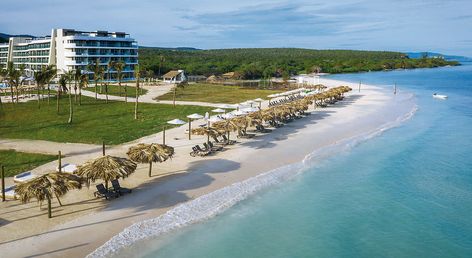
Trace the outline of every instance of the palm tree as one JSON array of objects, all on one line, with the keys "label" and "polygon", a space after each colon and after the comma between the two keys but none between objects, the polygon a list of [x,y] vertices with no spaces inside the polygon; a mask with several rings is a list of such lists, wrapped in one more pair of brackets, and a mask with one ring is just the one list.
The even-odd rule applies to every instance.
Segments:
[{"label": "palm tree", "polygon": [[[121,61],[114,63],[114,69],[115,69],[117,73],[117,77],[119,89],[119,94],[121,97],[121,90],[122,92],[121,86],[121,82],[123,78],[123,74],[122,73],[125,67],[125,63]],[[127,102],[127,94],[126,85],[125,88],[125,102]]]},{"label": "palm tree", "polygon": [[[0,82],[4,82],[7,80],[5,80],[7,77],[7,70],[0,67]],[[2,107],[1,95],[0,98],[0,107]]]},{"label": "palm tree", "polygon": [[95,84],[95,99],[98,99],[98,83],[103,73],[103,68],[100,66],[99,59],[97,58],[94,64],[89,64],[88,69],[88,70],[92,71],[94,75],[93,76]]},{"label": "palm tree", "polygon": [[79,79],[79,105],[81,105],[82,88],[86,88],[87,87],[89,82],[88,79],[88,74],[81,74],[81,75]]},{"label": "palm tree", "polygon": [[50,82],[55,78],[57,74],[57,70],[55,65],[48,65],[45,70],[46,70],[46,81],[48,92],[48,105],[50,102]]},{"label": "palm tree", "polygon": [[67,89],[67,79],[65,75],[66,74],[62,74],[59,80],[58,85],[56,102],[57,106],[57,113],[59,113],[60,109],[59,100],[64,89]]},{"label": "palm tree", "polygon": [[139,92],[139,88],[140,72],[139,65],[136,65],[134,68],[134,73],[136,81],[136,91],[135,104],[135,108],[134,119],[138,119],[138,104]]},{"label": "palm tree", "polygon": [[17,71],[14,67],[14,66],[13,62],[9,61],[7,64],[6,70],[5,71],[7,80],[10,87],[11,95],[11,99],[12,103],[14,103],[13,98],[14,100],[14,93],[13,89],[16,77],[17,77]]},{"label": "palm tree", "polygon": [[111,73],[112,69],[114,69],[115,65],[116,62],[112,61],[109,61],[107,65],[107,69],[108,79],[106,83],[105,84],[106,103],[108,103],[108,85],[111,81],[112,78]]},{"label": "palm tree", "polygon": [[108,190],[108,182],[114,179],[127,177],[136,170],[137,164],[130,160],[125,158],[116,157],[107,155],[88,161],[81,166],[78,167],[76,174],[86,179],[87,184],[90,185],[90,182],[94,182],[98,179],[105,180],[105,186]]},{"label": "palm tree", "polygon": [[82,183],[82,179],[75,175],[67,173],[53,172],[35,178],[29,181],[20,184],[16,187],[15,191],[18,195],[20,200],[24,203],[29,202],[32,198],[36,198],[39,203],[41,208],[41,203],[46,200],[48,204],[48,217],[51,218],[52,216],[51,205],[51,199],[55,196],[62,207],[62,204],[59,197],[63,196],[69,191],[73,189],[81,189]]},{"label": "palm tree", "polygon": [[173,106],[175,109],[176,93],[177,88],[179,88],[183,90],[188,84],[187,81],[182,81],[184,82],[181,82],[177,84],[173,87]]},{"label": "palm tree", "polygon": [[82,75],[81,69],[77,68],[74,73],[74,102],[77,103],[77,87],[81,79]]},{"label": "palm tree", "polygon": [[158,72],[158,77],[162,76],[161,75],[161,68],[163,64],[165,61],[165,56],[161,55],[160,58],[160,60]]},{"label": "palm tree", "polygon": [[145,163],[149,163],[149,172],[148,174],[151,178],[152,166],[152,162],[163,162],[170,158],[174,155],[174,148],[170,146],[155,143],[149,144],[142,144],[142,143],[135,146],[130,147],[127,153],[128,157],[132,160],[136,162]]},{"label": "palm tree", "polygon": [[69,84],[68,94],[69,96],[69,116],[68,123],[71,124],[73,119],[73,109],[71,91],[72,93],[72,81],[74,80],[75,72],[74,70],[68,70],[70,71],[66,72],[65,77],[67,81]]},{"label": "palm tree", "polygon": [[37,92],[38,110],[40,107],[40,93],[43,86],[44,85],[46,84],[47,77],[47,73],[44,66],[43,68],[42,66],[41,70],[37,71],[33,71],[34,73],[34,77],[36,82],[37,88]]},{"label": "palm tree", "polygon": [[54,65],[47,65],[49,66],[44,66],[38,71],[34,71],[34,77],[36,81],[37,86],[38,104],[38,108],[40,108],[40,92],[43,88],[46,83],[48,86],[48,104],[49,102],[50,92],[50,88],[49,86],[50,82],[56,75],[56,70]]},{"label": "palm tree", "polygon": [[18,103],[19,95],[19,86],[23,84],[24,78],[22,81],[21,77],[24,75],[24,71],[25,67],[22,63],[19,67],[19,69],[15,69],[13,62],[12,63],[11,61],[7,63],[7,78],[10,86],[12,103],[13,103],[14,96],[13,87],[15,87],[16,93],[16,103]]}]

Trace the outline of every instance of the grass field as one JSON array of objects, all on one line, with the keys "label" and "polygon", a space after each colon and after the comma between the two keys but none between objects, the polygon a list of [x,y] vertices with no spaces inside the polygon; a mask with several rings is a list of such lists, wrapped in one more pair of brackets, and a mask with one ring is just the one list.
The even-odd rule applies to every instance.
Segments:
[{"label": "grass field", "polygon": [[[129,86],[121,86],[121,96],[125,97],[124,96],[124,92],[125,88],[126,87],[128,97],[130,97],[134,98],[136,95],[136,87]],[[116,85],[109,85],[108,88],[108,94],[111,95],[116,96],[120,96],[120,87]],[[149,91],[140,87],[139,96],[146,94]],[[95,86],[91,87],[93,86],[86,88],[86,90],[90,91],[95,92]],[[102,93],[100,94],[105,94],[105,89],[103,86]],[[99,94],[100,92],[100,86],[97,87]]]},{"label": "grass field", "polygon": [[36,154],[30,153],[17,152],[13,150],[0,150],[0,164],[5,167],[5,176],[10,177],[15,175],[32,169],[41,165],[57,159],[57,156],[53,155]]},{"label": "grass field", "polygon": [[[187,85],[184,89],[178,88],[176,92],[176,101],[197,101],[215,103],[239,103],[247,100],[259,98],[266,99],[268,95],[281,92],[274,90],[265,90],[245,88],[237,86],[220,85],[212,84],[201,84],[200,83]],[[173,100],[173,92],[170,92],[157,98],[159,100]]]},{"label": "grass field", "polygon": [[36,101],[16,104],[3,104],[3,109],[0,109],[0,138],[33,139],[61,142],[93,143],[98,144],[104,141],[108,144],[117,144],[130,141],[162,130],[167,121],[177,118],[185,120],[187,115],[194,113],[203,114],[212,109],[211,107],[191,106],[176,106],[175,109],[172,105],[139,103],[139,120],[134,120],[134,103],[128,103],[111,101],[107,104],[102,100],[97,100],[87,97],[82,97],[82,106],[74,105],[74,118],[72,124],[68,124],[69,111],[68,98],[64,96],[60,101],[60,111],[57,115],[55,100],[49,105],[44,101],[39,110]]}]

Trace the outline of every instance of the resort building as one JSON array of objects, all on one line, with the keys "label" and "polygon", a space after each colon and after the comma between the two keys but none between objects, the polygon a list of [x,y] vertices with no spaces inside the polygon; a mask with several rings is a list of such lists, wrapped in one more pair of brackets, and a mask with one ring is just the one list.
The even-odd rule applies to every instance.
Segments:
[{"label": "resort building", "polygon": [[116,32],[98,31],[90,32],[78,31],[70,29],[53,29],[51,35],[43,38],[19,37],[14,37],[10,38],[8,43],[0,44],[0,67],[4,67],[10,61],[14,63],[15,68],[19,68],[21,64],[24,65],[27,76],[33,76],[35,70],[38,70],[47,65],[55,65],[58,70],[58,74],[66,73],[67,71],[80,69],[84,73],[92,73],[87,67],[98,62],[104,72],[104,78],[116,79],[116,71],[107,65],[111,62],[123,62],[125,66],[122,72],[124,80],[134,78],[134,68],[138,63],[138,46],[135,40],[127,34],[123,32]]},{"label": "resort building", "polygon": [[165,83],[179,83],[187,80],[184,70],[172,70],[162,76]]}]

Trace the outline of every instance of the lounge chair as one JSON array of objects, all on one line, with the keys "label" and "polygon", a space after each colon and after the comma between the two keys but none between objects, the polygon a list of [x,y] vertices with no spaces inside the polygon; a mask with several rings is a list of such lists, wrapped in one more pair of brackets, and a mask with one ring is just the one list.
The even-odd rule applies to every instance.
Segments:
[{"label": "lounge chair", "polygon": [[273,131],[268,129],[267,129],[262,125],[256,125],[256,131],[263,133],[267,133]]},{"label": "lounge chair", "polygon": [[236,136],[239,138],[243,138],[247,139],[252,138],[256,135],[254,134],[249,134],[242,130],[241,129],[241,133]]},{"label": "lounge chair", "polygon": [[189,156],[196,157],[194,156],[199,155],[199,152],[195,146],[192,147],[192,152],[188,153],[191,155]]},{"label": "lounge chair", "polygon": [[208,142],[209,147],[213,150],[218,151],[224,150],[223,149],[223,147],[221,146],[217,146],[213,145],[213,144],[212,142]]},{"label": "lounge chair", "polygon": [[100,185],[96,185],[97,190],[94,194],[95,197],[100,198],[104,198],[108,200],[110,198],[115,198],[119,197],[119,194],[115,192],[107,190],[103,184],[98,184]]},{"label": "lounge chair", "polygon": [[198,145],[195,146],[198,151],[199,151],[200,155],[205,156],[213,152],[212,151],[210,148],[205,147],[205,149],[203,149]]},{"label": "lounge chair", "polygon": [[275,121],[271,120],[269,120],[269,124],[273,127],[275,128],[279,128],[280,127],[284,125],[282,124],[281,124]]},{"label": "lounge chair", "polygon": [[226,135],[222,135],[222,137],[225,143],[229,145],[232,145],[236,143],[236,141],[234,140],[229,140]]},{"label": "lounge chair", "polygon": [[13,180],[14,180],[15,183],[23,183],[32,179],[36,178],[38,176],[32,173],[33,172],[27,171],[29,172],[24,172],[16,175]]},{"label": "lounge chair", "polygon": [[198,156],[202,156],[202,157],[210,154],[212,152],[205,150],[201,149],[200,146],[197,145],[192,147],[192,152],[190,152],[190,154],[192,157],[196,157],[198,154]]},{"label": "lounge chair", "polygon": [[[67,163],[63,165],[62,164],[61,171],[62,172],[66,173],[70,173],[72,174],[77,170],[77,166],[75,164],[71,164]],[[59,171],[59,168],[56,168],[56,171]]]},{"label": "lounge chair", "polygon": [[132,191],[132,190],[127,188],[121,187],[119,181],[116,179],[111,181],[114,191],[118,193],[120,195],[126,194],[127,193],[131,193]]}]

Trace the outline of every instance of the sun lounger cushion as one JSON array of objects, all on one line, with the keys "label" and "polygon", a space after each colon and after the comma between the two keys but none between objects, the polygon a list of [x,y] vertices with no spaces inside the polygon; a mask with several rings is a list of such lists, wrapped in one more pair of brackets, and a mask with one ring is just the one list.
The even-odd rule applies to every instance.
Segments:
[{"label": "sun lounger cushion", "polygon": [[19,183],[25,182],[34,178],[38,176],[32,173],[33,172],[27,171],[29,172],[24,172],[19,174],[15,176],[14,177],[14,182]]},{"label": "sun lounger cushion", "polygon": [[[77,166],[74,164],[64,164],[61,169],[61,172],[68,173],[73,173],[77,170]],[[59,171],[58,167],[57,169],[56,167],[56,171]]]},{"label": "sun lounger cushion", "polygon": [[8,199],[16,199],[17,197],[16,192],[15,194],[15,190],[16,186],[14,184],[13,186],[9,186],[5,188],[5,197]]}]

